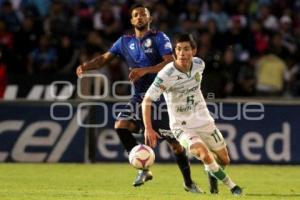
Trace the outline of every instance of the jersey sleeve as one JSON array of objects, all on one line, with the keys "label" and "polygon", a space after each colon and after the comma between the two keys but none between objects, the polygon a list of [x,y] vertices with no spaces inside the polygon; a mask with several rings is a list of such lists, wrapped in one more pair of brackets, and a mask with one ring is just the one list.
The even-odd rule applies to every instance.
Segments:
[{"label": "jersey sleeve", "polygon": [[194,63],[198,65],[199,65],[199,70],[201,74],[202,75],[205,68],[205,62],[201,59],[197,57],[194,57],[193,60]]},{"label": "jersey sleeve", "polygon": [[164,72],[165,70],[166,69],[162,70],[157,74],[157,75],[154,81],[151,85],[147,91],[145,95],[149,97],[154,101],[160,100],[159,99],[161,95],[162,94],[172,86],[172,83],[169,76]]},{"label": "jersey sleeve", "polygon": [[120,37],[112,46],[109,50],[110,53],[115,54],[113,55],[121,56],[121,47],[122,37]]},{"label": "jersey sleeve", "polygon": [[172,54],[172,45],[169,38],[166,34],[162,32],[158,32],[157,37],[157,41],[159,52],[161,56],[168,55]]}]

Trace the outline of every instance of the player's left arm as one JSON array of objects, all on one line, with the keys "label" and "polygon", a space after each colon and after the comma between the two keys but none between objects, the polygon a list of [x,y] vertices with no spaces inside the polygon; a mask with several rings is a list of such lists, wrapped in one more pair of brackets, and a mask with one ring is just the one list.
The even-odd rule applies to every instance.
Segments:
[{"label": "player's left arm", "polygon": [[164,66],[172,61],[173,61],[173,59],[172,55],[164,55],[163,57],[163,61],[154,66],[147,67],[143,68],[135,68],[130,71],[129,76],[129,80],[134,82],[143,76],[147,74],[154,73],[158,73]]}]

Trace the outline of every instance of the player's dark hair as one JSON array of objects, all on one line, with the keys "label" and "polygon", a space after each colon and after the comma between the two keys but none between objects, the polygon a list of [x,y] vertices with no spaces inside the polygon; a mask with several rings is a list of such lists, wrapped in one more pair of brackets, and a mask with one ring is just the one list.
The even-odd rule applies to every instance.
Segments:
[{"label": "player's dark hair", "polygon": [[130,8],[130,15],[131,15],[133,10],[137,8],[146,8],[149,12],[150,13],[151,13],[149,8],[146,6],[142,4],[133,4]]},{"label": "player's dark hair", "polygon": [[193,34],[189,34],[186,33],[178,35],[175,39],[175,45],[174,45],[175,47],[177,43],[182,42],[189,42],[192,48],[192,49],[196,49],[197,48],[197,44],[192,35]]}]

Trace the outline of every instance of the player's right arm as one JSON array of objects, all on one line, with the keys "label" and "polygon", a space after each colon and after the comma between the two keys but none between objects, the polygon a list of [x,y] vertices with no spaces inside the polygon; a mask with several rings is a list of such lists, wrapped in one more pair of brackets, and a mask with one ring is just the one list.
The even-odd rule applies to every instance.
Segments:
[{"label": "player's right arm", "polygon": [[145,129],[144,132],[145,144],[148,145],[153,148],[157,145],[157,138],[161,138],[158,133],[154,130],[152,126],[151,111],[152,100],[150,96],[145,96],[145,97],[142,103],[142,109],[143,121]]},{"label": "player's right arm", "polygon": [[112,60],[114,56],[115,55],[110,52],[109,51],[105,53],[99,56],[98,56],[91,60],[82,64],[77,67],[76,72],[78,77],[81,77],[84,72],[87,71],[101,68],[105,64],[111,60]]}]

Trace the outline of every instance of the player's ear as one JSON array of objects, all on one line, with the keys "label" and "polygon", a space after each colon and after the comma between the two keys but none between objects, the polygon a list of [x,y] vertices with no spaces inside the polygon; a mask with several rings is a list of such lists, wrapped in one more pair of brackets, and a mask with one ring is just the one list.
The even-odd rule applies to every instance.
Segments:
[{"label": "player's ear", "polygon": [[135,25],[133,23],[133,19],[132,16],[130,20],[131,24],[131,25]]},{"label": "player's ear", "polygon": [[177,58],[175,51],[174,50],[173,57],[174,62]]},{"label": "player's ear", "polygon": [[195,49],[192,49],[193,56],[195,56],[197,52],[197,48],[193,48]]},{"label": "player's ear", "polygon": [[153,17],[151,16],[149,16],[149,23],[152,23],[153,19]]}]

